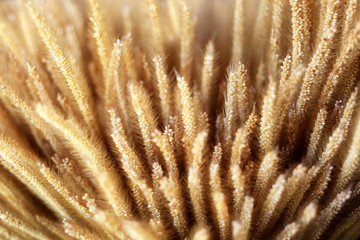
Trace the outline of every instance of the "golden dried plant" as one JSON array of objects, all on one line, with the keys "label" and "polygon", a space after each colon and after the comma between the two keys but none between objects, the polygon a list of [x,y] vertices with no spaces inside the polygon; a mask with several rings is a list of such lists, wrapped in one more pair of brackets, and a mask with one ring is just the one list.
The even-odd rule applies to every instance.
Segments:
[{"label": "golden dried plant", "polygon": [[360,236],[360,118],[359,114],[360,46],[360,0],[266,0],[256,1],[234,0],[114,0],[9,0],[0,2],[0,239],[197,239],[355,239]]}]

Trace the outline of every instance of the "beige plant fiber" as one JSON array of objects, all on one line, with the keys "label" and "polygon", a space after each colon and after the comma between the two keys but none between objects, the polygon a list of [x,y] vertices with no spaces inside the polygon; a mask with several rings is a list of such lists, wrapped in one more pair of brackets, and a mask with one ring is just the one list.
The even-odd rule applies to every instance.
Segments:
[{"label": "beige plant fiber", "polygon": [[0,239],[49,240],[119,240],[126,239],[141,240],[174,239],[211,240],[303,239],[310,240],[357,239],[360,235],[360,111],[359,107],[360,53],[360,0],[46,0],[2,0],[0,4]]}]

